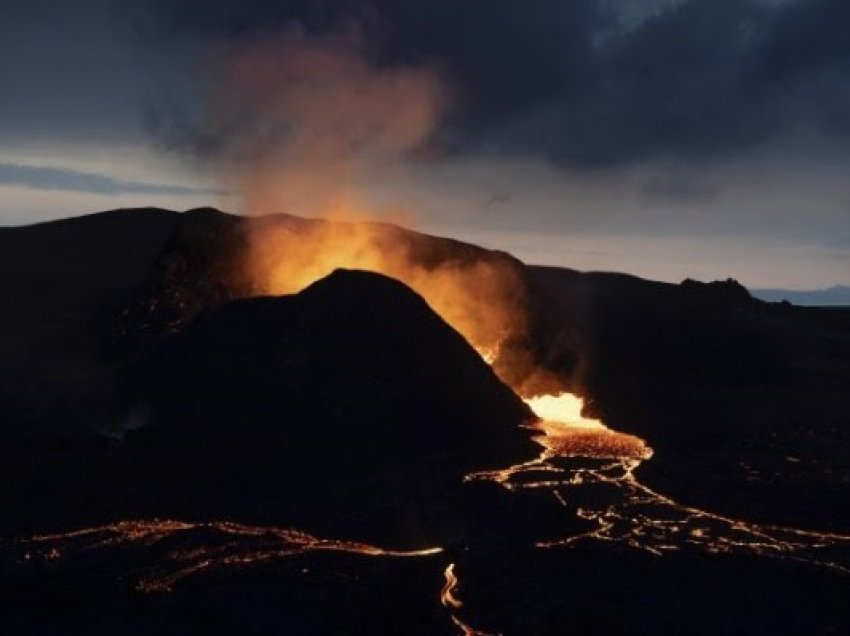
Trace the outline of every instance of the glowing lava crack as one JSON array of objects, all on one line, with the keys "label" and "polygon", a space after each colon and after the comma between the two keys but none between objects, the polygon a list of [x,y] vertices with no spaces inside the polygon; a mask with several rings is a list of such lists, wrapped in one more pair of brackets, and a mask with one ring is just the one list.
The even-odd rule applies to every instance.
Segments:
[{"label": "glowing lava crack", "polygon": [[27,561],[36,558],[54,559],[69,551],[83,551],[109,547],[132,546],[151,546],[167,539],[181,538],[191,541],[192,548],[176,549],[169,551],[158,567],[138,580],[135,588],[142,592],[169,592],[182,579],[200,573],[218,569],[244,567],[280,560],[297,555],[323,551],[341,552],[372,557],[412,558],[433,556],[444,551],[439,547],[407,551],[389,550],[362,543],[317,538],[305,532],[285,528],[253,526],[230,522],[195,523],[171,520],[151,520],[126,521],[56,534],[34,536],[20,542],[27,549],[22,558]]},{"label": "glowing lava crack", "polygon": [[[490,480],[509,490],[547,489],[562,506],[573,509],[576,515],[590,525],[588,531],[560,539],[536,543],[539,548],[572,547],[583,541],[615,542],[659,556],[672,551],[694,549],[713,554],[740,553],[797,561],[850,574],[850,535],[812,531],[774,525],[752,523],[680,504],[640,483],[634,474],[637,468],[652,456],[652,449],[640,438],[609,430],[600,421],[582,417],[582,400],[569,394],[525,400],[539,416],[551,418],[528,427],[541,433],[533,437],[542,447],[540,456],[530,461],[499,470],[478,472],[467,476],[467,480]],[[587,494],[591,487],[610,489],[612,497],[604,497],[605,505]]]},{"label": "glowing lava crack", "polygon": [[[588,529],[567,537],[535,543],[540,549],[573,548],[587,541],[614,543],[660,556],[674,551],[697,550],[712,554],[740,553],[789,560],[850,574],[850,536],[753,523],[682,505],[638,482],[634,471],[652,456],[652,450],[642,439],[607,429],[600,421],[582,417],[582,399],[566,393],[527,400],[530,406],[549,419],[527,425],[542,450],[537,458],[502,469],[469,474],[464,481],[484,480],[494,482],[511,492],[526,489],[548,490],[564,509],[587,523]],[[386,558],[427,558],[444,552],[440,546],[406,551],[386,549],[362,543],[319,538],[305,532],[286,528],[253,526],[224,521],[200,523],[157,519],[121,522],[57,534],[35,536],[20,540],[23,561],[56,560],[68,551],[77,553],[106,547],[175,545],[135,582],[139,592],[169,592],[184,578],[207,572],[266,564],[298,555],[327,551]],[[460,585],[454,562],[443,570],[445,582],[438,596],[451,621],[463,636],[487,636],[462,620],[456,613],[465,605],[458,595]]]}]

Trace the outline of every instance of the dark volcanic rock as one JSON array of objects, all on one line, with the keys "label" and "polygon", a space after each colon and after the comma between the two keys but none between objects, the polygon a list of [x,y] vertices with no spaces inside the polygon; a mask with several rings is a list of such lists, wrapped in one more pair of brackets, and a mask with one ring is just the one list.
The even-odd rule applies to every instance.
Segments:
[{"label": "dark volcanic rock", "polygon": [[[678,285],[650,281],[627,275],[531,266],[527,271],[531,282],[539,362],[553,369],[591,401],[591,409],[611,427],[644,437],[657,452],[641,469],[642,476],[655,487],[686,502],[752,519],[848,530],[847,518],[836,512],[850,506],[850,392],[850,311],[795,307],[758,301],[733,280],[703,284],[689,279]],[[576,352],[578,361],[573,371],[558,364],[559,357]]]},{"label": "dark volcanic rock", "polygon": [[[317,423],[307,428],[322,428],[321,422],[345,421],[380,428],[385,435],[400,436],[417,455],[424,448],[457,447],[457,441],[486,453],[488,447],[479,437],[516,439],[514,424],[531,415],[526,406],[501,382],[468,343],[428,307],[424,300],[401,283],[378,274],[339,269],[296,295],[239,300],[202,315],[181,334],[167,341],[142,364],[138,376],[153,379],[155,418],[178,430],[210,435],[280,430],[281,422],[307,413]],[[261,416],[234,425],[230,417]]]},{"label": "dark volcanic rock", "polygon": [[284,523],[361,535],[364,523],[405,524],[414,535],[427,520],[422,501],[459,486],[466,473],[527,459],[535,454],[527,433],[517,427],[532,414],[458,333],[437,316],[419,296],[397,281],[372,273],[339,270],[296,295],[237,301],[204,314],[180,334],[165,341],[133,369],[131,383],[135,396],[135,412],[148,414],[146,428],[128,435],[125,443],[139,472],[130,480],[148,492],[150,511],[157,514],[208,515]]},{"label": "dark volcanic rock", "polygon": [[79,419],[82,428],[102,420],[112,385],[105,334],[110,311],[129,301],[143,284],[175,228],[176,216],[161,210],[142,209],[117,211],[32,226],[0,229],[0,285],[7,300],[0,315],[0,431],[3,437],[77,428],[69,419],[85,412]]},{"label": "dark volcanic rock", "polygon": [[202,310],[238,296],[243,284],[238,279],[239,269],[234,266],[243,248],[240,218],[209,209],[199,209],[182,214],[154,208],[117,210],[30,226],[0,228],[0,287],[9,300],[0,313],[0,410],[0,435],[3,441],[35,435],[86,437],[109,425],[115,404],[115,367],[124,356],[135,351],[145,340],[184,322]]},{"label": "dark volcanic rock", "polygon": [[[205,207],[181,213],[153,208],[116,210],[29,226],[0,228],[0,286],[10,299],[0,314],[0,376],[15,380],[0,384],[0,438],[37,436],[87,437],[113,425],[115,401],[115,368],[163,334],[178,330],[201,312],[236,299],[257,296],[257,281],[246,272],[247,235],[264,227],[308,234],[327,222],[282,215],[248,219]],[[448,262],[458,266],[486,263],[519,276],[523,265],[508,255],[453,240],[428,236],[390,225],[379,224],[386,244],[403,252],[418,266],[427,270]]]}]

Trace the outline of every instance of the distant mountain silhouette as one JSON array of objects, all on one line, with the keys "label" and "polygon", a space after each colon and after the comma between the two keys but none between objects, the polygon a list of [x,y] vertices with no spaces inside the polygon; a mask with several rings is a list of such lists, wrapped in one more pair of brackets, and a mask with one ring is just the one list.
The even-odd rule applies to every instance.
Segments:
[{"label": "distant mountain silhouette", "polygon": [[850,306],[850,286],[836,285],[828,288],[815,290],[754,289],[750,292],[756,297],[767,302],[781,302],[785,301],[795,305],[828,307],[833,306]]}]

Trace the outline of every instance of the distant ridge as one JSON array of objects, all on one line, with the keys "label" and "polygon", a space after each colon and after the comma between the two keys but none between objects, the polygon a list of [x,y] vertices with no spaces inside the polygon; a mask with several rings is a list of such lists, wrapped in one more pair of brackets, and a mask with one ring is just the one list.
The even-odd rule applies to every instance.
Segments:
[{"label": "distant ridge", "polygon": [[768,302],[779,302],[786,301],[795,305],[814,306],[850,306],[850,286],[842,285],[836,285],[828,288],[817,290],[802,290],[764,289],[751,289],[752,296]]}]

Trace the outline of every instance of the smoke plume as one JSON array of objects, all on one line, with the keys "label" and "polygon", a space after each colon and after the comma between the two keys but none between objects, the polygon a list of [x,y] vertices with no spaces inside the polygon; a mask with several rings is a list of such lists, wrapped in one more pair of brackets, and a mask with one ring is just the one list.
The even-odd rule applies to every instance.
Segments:
[{"label": "smoke plume", "polygon": [[[352,25],[329,34],[311,35],[295,22],[278,34],[263,36],[228,48],[210,114],[225,128],[235,131],[224,153],[223,177],[238,187],[246,213],[288,212],[302,216],[345,218],[373,216],[363,187],[399,170],[426,145],[437,124],[446,101],[446,91],[436,71],[426,67],[378,67],[362,26]],[[395,214],[404,209],[404,201],[397,201]]]},{"label": "smoke plume", "polygon": [[[354,25],[329,34],[313,35],[295,23],[276,35],[266,35],[228,50],[210,116],[241,134],[232,137],[220,159],[223,178],[241,193],[243,213],[251,215],[285,212],[319,221],[273,216],[248,223],[249,251],[247,269],[257,294],[294,294],[339,267],[375,271],[399,279],[419,293],[440,316],[456,329],[492,363],[502,356],[505,343],[522,342],[528,329],[525,290],[517,262],[507,257],[485,258],[462,249],[434,255],[427,241],[378,220],[405,218],[408,224],[417,214],[403,193],[387,207],[378,208],[370,202],[369,188],[404,172],[409,163],[421,160],[448,104],[448,92],[438,72],[428,66],[380,66],[365,36],[366,30]],[[512,348],[510,358],[530,367],[528,357]],[[515,368],[502,377],[519,390]]]}]

